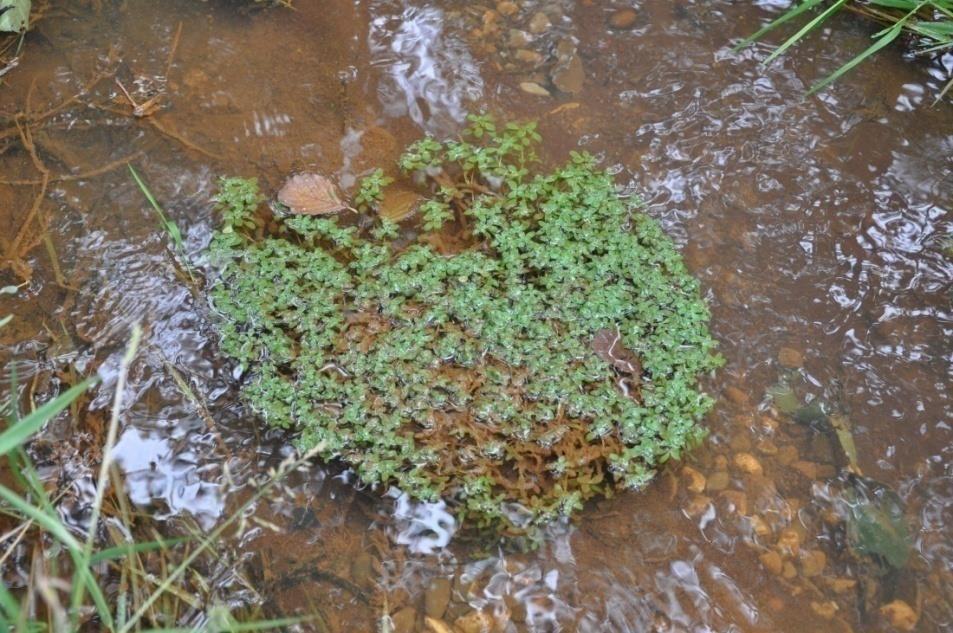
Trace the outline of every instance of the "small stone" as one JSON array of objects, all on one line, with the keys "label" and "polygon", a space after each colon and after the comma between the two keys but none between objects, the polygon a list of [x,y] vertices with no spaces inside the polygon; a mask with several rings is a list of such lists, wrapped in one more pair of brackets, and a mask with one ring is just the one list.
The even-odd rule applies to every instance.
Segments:
[{"label": "small stone", "polygon": [[828,583],[834,593],[840,594],[855,590],[857,583],[856,579],[846,578],[832,578]]},{"label": "small stone", "polygon": [[445,613],[450,600],[451,592],[451,583],[449,579],[445,578],[436,578],[430,584],[424,595],[424,607],[426,615],[432,618],[437,619],[441,618]]},{"label": "small stone", "polygon": [[454,633],[453,629],[445,622],[439,619],[429,617],[425,617],[425,621],[426,631],[429,633]]},{"label": "small stone", "polygon": [[782,577],[789,580],[794,578],[797,574],[796,568],[794,566],[790,561],[785,561],[783,565],[782,573]]},{"label": "small stone", "polygon": [[728,466],[728,462],[727,458],[723,455],[719,454],[714,458],[713,463],[714,469],[718,471],[723,471],[727,470]]},{"label": "small stone", "polygon": [[730,476],[727,471],[719,470],[708,477],[706,484],[706,489],[710,492],[718,492],[727,489],[730,484],[731,480]]},{"label": "small stone", "polygon": [[637,14],[635,10],[631,8],[624,8],[613,12],[609,18],[609,26],[614,29],[623,30],[631,28],[635,23],[637,18]]},{"label": "small stone", "polygon": [[454,623],[455,628],[462,633],[490,633],[494,627],[493,619],[488,615],[481,611],[473,611],[457,619]]},{"label": "small stone", "polygon": [[733,461],[734,466],[739,470],[747,474],[758,475],[763,474],[763,468],[760,462],[752,454],[744,452],[734,454]]},{"label": "small stone", "polygon": [[801,572],[802,576],[809,578],[819,575],[824,569],[826,565],[826,555],[821,550],[805,550],[801,552]]},{"label": "small stone", "polygon": [[508,0],[504,0],[496,5],[496,11],[501,15],[505,17],[509,17],[518,13],[519,7],[516,3]]},{"label": "small stone", "polygon": [[529,31],[534,34],[540,34],[548,30],[552,27],[551,21],[546,14],[540,11],[534,14],[531,19],[528,26]]},{"label": "small stone", "polygon": [[745,431],[734,436],[729,443],[730,448],[735,452],[748,452],[751,448],[751,441],[749,436]]},{"label": "small stone", "polygon": [[796,470],[808,479],[813,480],[817,478],[817,465],[811,462],[801,460],[793,463],[791,467]]},{"label": "small stone", "polygon": [[771,573],[775,575],[781,575],[783,568],[783,561],[778,553],[772,550],[762,553],[759,558],[763,566]]},{"label": "small stone", "polygon": [[689,466],[685,466],[682,470],[682,476],[688,480],[686,487],[689,491],[698,494],[704,492],[706,488],[706,478],[701,472]]},{"label": "small stone", "polygon": [[561,63],[566,63],[577,54],[577,47],[573,40],[569,38],[563,38],[556,44],[555,52],[557,60]]},{"label": "small stone", "polygon": [[918,615],[909,604],[901,600],[895,600],[880,607],[880,612],[888,621],[893,627],[901,631],[913,631],[916,627],[918,620]]},{"label": "small stone", "polygon": [[703,515],[711,505],[711,499],[706,496],[700,495],[692,498],[691,500],[685,508],[685,512],[692,518],[697,518]]},{"label": "small stone", "polygon": [[532,64],[539,64],[543,59],[541,54],[533,50],[527,49],[520,49],[515,52],[515,58],[522,62]]},{"label": "small stone", "polygon": [[786,445],[779,448],[777,455],[777,460],[781,465],[788,466],[795,462],[800,458],[796,447],[790,445]]},{"label": "small stone", "polygon": [[719,496],[728,504],[730,512],[731,510],[742,516],[746,516],[748,512],[748,506],[747,495],[743,492],[736,490],[725,490]]},{"label": "small stone", "polygon": [[811,608],[814,612],[814,613],[823,618],[830,620],[835,616],[838,610],[838,607],[836,603],[832,601],[827,601],[823,602],[811,601]]},{"label": "small stone", "polygon": [[777,446],[771,441],[766,439],[762,439],[757,442],[756,447],[757,451],[762,454],[768,456],[772,456],[777,455],[779,450]]},{"label": "small stone", "polygon": [[749,519],[753,532],[758,536],[763,537],[768,536],[771,532],[770,526],[767,523],[760,515],[751,515]]},{"label": "small stone", "polygon": [[800,534],[792,528],[787,528],[782,530],[778,538],[777,545],[781,551],[791,554],[796,554],[799,550],[800,545],[802,541]]},{"label": "small stone", "polygon": [[529,94],[540,96],[550,96],[550,93],[547,89],[535,82],[522,82],[520,85],[521,90]]},{"label": "small stone", "polygon": [[413,607],[407,606],[394,613],[391,617],[394,629],[394,633],[413,633],[416,627],[417,613]]},{"label": "small stone", "polygon": [[783,347],[779,349],[778,357],[778,361],[781,366],[790,369],[795,369],[803,366],[803,354],[799,351],[795,349],[787,347]]},{"label": "small stone", "polygon": [[746,406],[750,403],[750,399],[747,393],[735,386],[730,386],[725,389],[724,394],[728,400],[739,406]]},{"label": "small stone", "polygon": [[532,40],[531,36],[524,31],[516,29],[509,30],[508,47],[515,49],[525,48]]}]

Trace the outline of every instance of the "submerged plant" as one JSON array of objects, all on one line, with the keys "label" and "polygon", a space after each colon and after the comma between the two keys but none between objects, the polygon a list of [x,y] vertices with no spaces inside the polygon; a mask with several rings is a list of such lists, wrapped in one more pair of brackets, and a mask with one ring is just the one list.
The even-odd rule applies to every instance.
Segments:
[{"label": "submerged plant", "polygon": [[[224,179],[217,200],[224,219],[209,248],[220,275],[211,288],[211,301],[220,315],[221,349],[250,373],[243,387],[244,398],[270,425],[297,430],[300,449],[320,446],[323,458],[343,460],[368,484],[393,484],[422,500],[448,499],[471,522],[523,528],[576,510],[591,496],[646,485],[659,464],[676,457],[705,434],[698,422],[712,402],[696,385],[699,375],[721,364],[707,326],[709,313],[676,248],[657,223],[619,196],[611,179],[588,154],[573,153],[568,163],[547,173],[532,173],[539,137],[533,124],[498,127],[490,118],[477,116],[461,140],[424,139],[410,146],[398,163],[421,189],[420,222],[401,231],[384,219],[364,228],[335,217],[281,215],[265,223],[254,181]],[[359,206],[370,210],[387,205],[382,171],[361,187]]]}]

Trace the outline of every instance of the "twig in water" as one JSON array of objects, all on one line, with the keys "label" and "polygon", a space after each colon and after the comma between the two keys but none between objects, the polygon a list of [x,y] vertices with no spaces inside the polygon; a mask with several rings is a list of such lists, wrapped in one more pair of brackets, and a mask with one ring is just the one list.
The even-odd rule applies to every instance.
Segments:
[{"label": "twig in water", "polygon": [[183,25],[181,21],[178,24],[170,49],[165,70],[165,76],[168,81],[172,66],[179,43]]}]

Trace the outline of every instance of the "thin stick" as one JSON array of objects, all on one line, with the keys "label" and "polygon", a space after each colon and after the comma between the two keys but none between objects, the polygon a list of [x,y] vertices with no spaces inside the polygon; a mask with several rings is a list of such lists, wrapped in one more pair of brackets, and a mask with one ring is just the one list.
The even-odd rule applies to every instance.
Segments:
[{"label": "thin stick", "polygon": [[176,32],[174,36],[168,57],[165,72],[166,79],[168,79],[180,39],[183,26],[182,20],[178,24]]},{"label": "thin stick", "polygon": [[[30,271],[29,266],[20,261],[22,252],[34,246],[39,240],[34,241],[29,247],[24,247],[30,226],[38,216],[40,208],[45,198],[49,182],[50,175],[49,171],[37,154],[30,127],[23,127],[18,119],[16,123],[23,145],[27,150],[36,169],[41,172],[42,176],[39,189],[32,206],[13,240],[8,247],[7,254],[8,265],[14,268],[15,272],[21,276],[29,277]],[[27,103],[28,109],[33,84],[27,96]]]},{"label": "thin stick", "polygon": [[[108,482],[113,453],[118,435],[119,423],[119,417],[121,413],[125,386],[130,366],[135,356],[142,334],[142,330],[138,323],[133,326],[131,337],[125,353],[121,360],[116,383],[114,399],[97,481],[95,494],[91,507],[91,511],[86,539],[81,552],[81,562],[87,565],[91,557],[106,487]],[[78,590],[74,593],[72,605],[74,614],[82,602],[84,585],[80,585]]]},{"label": "thin stick", "polygon": [[154,116],[147,119],[153,127],[161,133],[179,142],[187,148],[213,159],[221,160],[222,156],[211,152],[202,148],[180,134],[163,126]]},{"label": "thin stick", "polygon": [[[76,174],[62,174],[50,177],[50,182],[60,182],[84,180],[98,176],[114,170],[141,157],[145,154],[145,150],[138,150],[138,151],[94,169]],[[29,186],[41,184],[42,180],[10,180],[6,181],[0,180],[0,184],[10,186]]]}]

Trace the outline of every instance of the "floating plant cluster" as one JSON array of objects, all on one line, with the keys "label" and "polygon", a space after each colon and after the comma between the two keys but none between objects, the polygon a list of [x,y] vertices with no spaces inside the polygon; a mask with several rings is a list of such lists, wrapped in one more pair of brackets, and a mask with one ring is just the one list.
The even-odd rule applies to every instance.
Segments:
[{"label": "floating plant cluster", "polygon": [[[446,500],[466,524],[520,531],[579,509],[587,498],[647,484],[660,464],[676,457],[705,434],[699,422],[712,403],[696,384],[699,376],[721,364],[708,329],[708,311],[677,250],[658,223],[619,196],[613,182],[589,155],[573,153],[566,165],[538,174],[535,147],[540,139],[534,124],[498,126],[489,116],[474,116],[461,139],[441,142],[429,137],[412,144],[399,159],[400,183],[378,171],[365,178],[352,202],[358,212],[319,215],[267,210],[254,180],[223,179],[218,197],[222,220],[209,252],[219,273],[210,290],[224,351],[247,372],[242,396],[270,425],[297,430],[297,445],[349,465],[366,484],[392,484],[421,501]],[[333,199],[312,208],[351,209]]]}]

